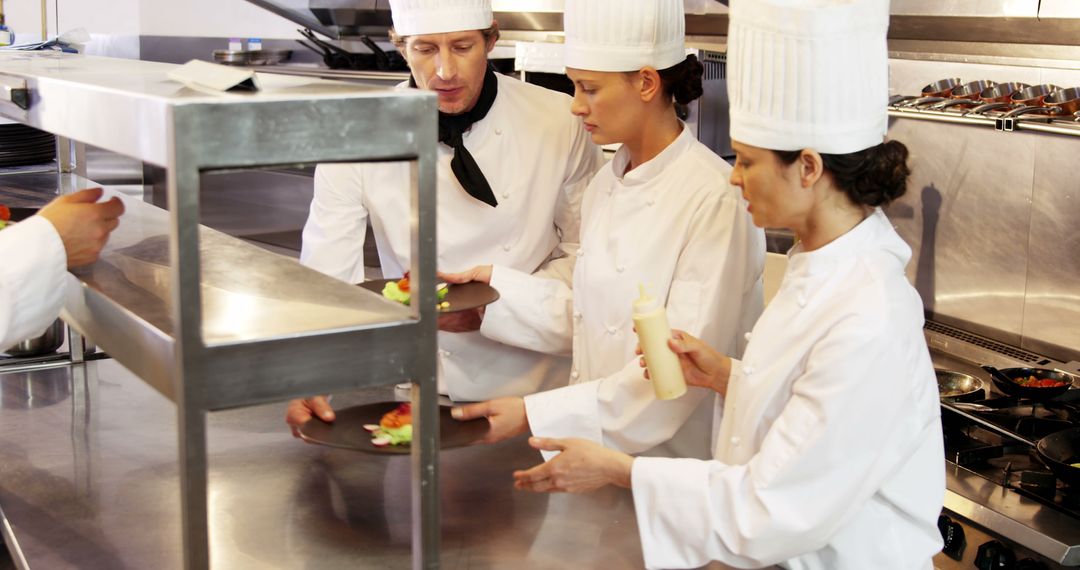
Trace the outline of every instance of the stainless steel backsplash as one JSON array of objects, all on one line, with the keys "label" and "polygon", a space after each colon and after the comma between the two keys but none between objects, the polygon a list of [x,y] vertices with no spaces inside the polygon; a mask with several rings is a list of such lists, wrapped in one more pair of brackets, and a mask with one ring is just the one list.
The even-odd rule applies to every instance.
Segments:
[{"label": "stainless steel backsplash", "polygon": [[[936,123],[905,118],[890,120],[889,137],[905,143],[911,151],[912,176],[907,194],[887,211],[901,235],[914,248],[908,275],[922,295],[927,313],[937,320],[1063,361],[1080,360],[1080,163],[1080,137],[1027,132],[1001,132],[975,126]],[[891,69],[893,93],[916,93],[922,85],[946,76],[1003,81],[1012,78],[1031,83],[1051,80],[1063,87],[1080,86],[1080,71],[1048,70],[1020,67],[893,60]]]}]

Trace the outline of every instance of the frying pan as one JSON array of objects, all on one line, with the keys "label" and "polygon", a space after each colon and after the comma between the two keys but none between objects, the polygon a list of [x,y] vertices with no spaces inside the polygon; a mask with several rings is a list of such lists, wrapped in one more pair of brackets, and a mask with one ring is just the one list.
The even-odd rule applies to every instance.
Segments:
[{"label": "frying pan", "polygon": [[1074,427],[1047,436],[1039,440],[1036,445],[1037,452],[1042,459],[1056,476],[1071,487],[1080,487],[1080,468],[1072,467],[1071,463],[1080,463],[1080,428]]},{"label": "frying pan", "polygon": [[[981,367],[990,374],[995,386],[1005,394],[1038,401],[1050,399],[1065,393],[1076,379],[1069,374],[1055,370],[1036,368],[1008,368],[1000,370],[992,366],[986,365]],[[1018,384],[1014,380],[1028,376],[1035,376],[1041,379],[1051,379],[1065,382],[1063,386],[1053,387],[1029,387]]]},{"label": "frying pan", "polygon": [[1046,106],[1059,107],[1062,115],[1072,115],[1080,110],[1080,87],[1071,87],[1073,88],[1062,89],[1054,92],[1047,96],[1043,101]]},{"label": "frying pan", "polygon": [[941,369],[935,369],[940,398],[947,401],[968,402],[985,398],[984,382],[978,378],[967,374]]}]

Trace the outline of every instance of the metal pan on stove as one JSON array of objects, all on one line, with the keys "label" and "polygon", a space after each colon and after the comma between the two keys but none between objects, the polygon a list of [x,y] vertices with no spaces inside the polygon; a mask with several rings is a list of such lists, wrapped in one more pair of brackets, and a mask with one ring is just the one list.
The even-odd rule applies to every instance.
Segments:
[{"label": "metal pan on stove", "polygon": [[971,402],[984,399],[985,395],[985,385],[982,380],[970,375],[943,369],[935,369],[940,399],[945,401],[966,402]]},{"label": "metal pan on stove", "polygon": [[1080,467],[1074,466],[1080,463],[1080,428],[1074,427],[1047,436],[1039,440],[1036,445],[1036,450],[1040,457],[1056,476],[1071,487],[1080,487]]},{"label": "metal pan on stove", "polygon": [[[1047,400],[1064,394],[1078,380],[1072,375],[1056,370],[1037,368],[1014,368],[998,369],[992,366],[985,365],[981,367],[988,372],[996,387],[1005,394],[1038,401]],[[1042,380],[1052,380],[1063,383],[1057,386],[1039,387],[1025,386],[1018,383],[1018,379],[1026,378],[1032,376]]]}]

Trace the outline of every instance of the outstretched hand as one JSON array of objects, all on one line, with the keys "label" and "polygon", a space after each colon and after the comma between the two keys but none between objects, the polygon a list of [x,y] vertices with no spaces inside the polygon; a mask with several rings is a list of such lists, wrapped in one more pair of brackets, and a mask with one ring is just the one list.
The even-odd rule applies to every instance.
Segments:
[{"label": "outstretched hand", "polygon": [[485,437],[474,443],[495,443],[518,435],[529,430],[523,398],[506,397],[483,402],[453,407],[451,413],[452,417],[458,420],[464,421],[482,418],[486,417],[490,425],[489,431]]},{"label": "outstretched hand", "polygon": [[580,493],[592,491],[609,484],[630,488],[633,457],[587,440],[574,438],[564,439],[535,438],[528,440],[531,446],[540,450],[561,452],[551,460],[527,470],[514,472],[515,489],[537,492],[561,492]]}]

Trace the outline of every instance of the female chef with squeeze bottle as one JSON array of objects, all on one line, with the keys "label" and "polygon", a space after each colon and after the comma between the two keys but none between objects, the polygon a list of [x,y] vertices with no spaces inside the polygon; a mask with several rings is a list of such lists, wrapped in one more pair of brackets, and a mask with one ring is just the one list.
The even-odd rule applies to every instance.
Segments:
[{"label": "female chef with squeeze bottle", "polygon": [[[906,147],[895,141],[883,142],[886,126],[888,0],[817,0],[796,5],[786,0],[731,0],[728,46],[731,134],[737,158],[731,182],[742,189],[757,226],[792,228],[799,238],[778,293],[757,322],[742,360],[731,359],[686,333],[669,343],[680,356],[688,383],[713,388],[721,415],[711,460],[634,457],[598,444],[614,440],[582,432],[583,439],[552,439],[531,422],[534,448],[561,454],[541,466],[515,473],[515,485],[522,490],[582,492],[612,483],[632,489],[645,561],[649,568],[699,567],[711,560],[746,568],[779,564],[785,568],[847,570],[931,569],[942,540],[935,525],[944,494],[943,446],[934,374],[922,331],[922,302],[904,274],[911,253],[879,207],[903,194],[908,173]],[[496,415],[491,424],[503,436],[524,428]]]},{"label": "female chef with squeeze bottle", "polygon": [[[521,398],[506,398],[490,403],[521,423],[528,407],[529,421],[536,424],[549,417],[557,423],[549,426],[555,435],[610,434],[610,444],[633,453],[710,458],[713,408],[710,391],[699,387],[676,399],[660,402],[636,362],[632,310],[641,285],[666,308],[672,326],[691,331],[731,354],[741,354],[745,335],[762,310],[763,231],[754,226],[737,191],[726,182],[732,168],[701,143],[675,113],[675,103],[688,103],[702,94],[702,67],[695,57],[685,55],[683,3],[666,0],[590,0],[565,4],[565,66],[576,87],[572,109],[598,144],[622,143],[613,160],[593,178],[583,196],[581,242],[573,268],[561,278],[528,274],[499,265],[480,267],[462,274],[443,276],[448,281],[489,280],[503,297],[487,308],[480,331],[486,338],[542,352],[572,355],[571,387]],[[643,433],[636,429],[642,416],[666,419]],[[489,415],[499,412],[467,406],[466,413]],[[563,413],[577,409],[572,420]]]}]

